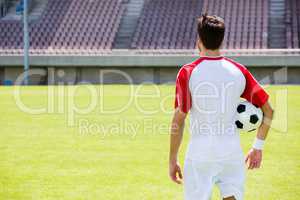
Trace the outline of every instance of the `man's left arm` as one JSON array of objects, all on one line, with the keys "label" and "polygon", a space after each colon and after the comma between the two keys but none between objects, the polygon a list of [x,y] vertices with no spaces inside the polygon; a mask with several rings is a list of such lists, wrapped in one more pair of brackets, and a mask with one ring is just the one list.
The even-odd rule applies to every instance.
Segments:
[{"label": "man's left arm", "polygon": [[258,130],[252,149],[249,151],[245,161],[248,163],[248,169],[260,168],[260,167],[262,160],[262,153],[264,142],[266,138],[271,125],[271,123],[273,116],[273,110],[269,102],[268,101],[261,107],[263,114],[263,120],[261,125],[258,129]]}]

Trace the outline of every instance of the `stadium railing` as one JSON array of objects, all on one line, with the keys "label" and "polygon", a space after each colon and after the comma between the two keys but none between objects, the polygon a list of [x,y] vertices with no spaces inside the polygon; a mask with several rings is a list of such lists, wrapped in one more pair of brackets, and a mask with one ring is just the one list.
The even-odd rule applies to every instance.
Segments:
[{"label": "stadium railing", "polygon": [[[79,50],[71,50],[67,49],[63,50],[42,50],[30,49],[30,66],[59,67],[69,67],[73,68],[80,67],[130,67],[130,68],[135,67],[139,68],[144,67],[160,68],[165,67],[169,68],[178,67],[191,62],[200,57],[198,50],[156,50],[152,51],[146,50],[93,50],[86,51]],[[294,49],[258,50],[252,49],[254,50],[223,50],[223,54],[228,57],[234,59],[248,67],[265,67],[265,68],[282,66],[287,67],[300,68],[300,49]],[[14,67],[23,65],[23,50],[21,49],[12,50],[4,49],[0,50],[0,66]]]},{"label": "stadium railing", "polygon": [[[277,55],[300,55],[300,49],[224,49],[220,52],[224,55],[243,56],[243,55],[248,56],[254,55],[256,56]],[[136,54],[165,55],[198,55],[200,51],[196,50],[187,50],[181,49],[183,50],[173,49],[161,49],[159,50],[131,50]]]},{"label": "stadium railing", "polygon": [[[120,56],[118,55],[125,56],[148,55],[159,56],[172,55],[177,56],[175,55],[184,56],[195,56],[199,55],[199,51],[195,49],[196,50],[186,49],[161,49],[153,50],[145,49],[147,50],[135,49],[115,49],[111,50],[103,49],[93,49],[89,50],[75,49],[30,49],[30,55],[41,55],[45,56],[50,55],[62,55],[62,56],[66,55],[70,56],[74,55],[78,56],[83,55],[83,56],[94,55],[106,55],[110,54]],[[220,52],[226,56],[252,56],[250,55],[257,56],[277,56],[275,55],[281,56],[285,55],[300,56],[300,49],[228,49],[224,49]],[[23,55],[23,49],[0,49],[0,56],[13,55]]]}]

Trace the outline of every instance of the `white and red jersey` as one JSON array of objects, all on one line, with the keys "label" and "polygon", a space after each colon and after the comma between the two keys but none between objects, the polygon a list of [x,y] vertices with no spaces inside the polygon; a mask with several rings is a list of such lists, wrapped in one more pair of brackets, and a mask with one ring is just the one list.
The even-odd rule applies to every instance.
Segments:
[{"label": "white and red jersey", "polygon": [[236,107],[240,101],[240,97],[244,98],[260,108],[268,99],[268,95],[251,74],[244,66],[223,56],[217,57],[202,57],[192,63],[184,65],[178,73],[176,83],[176,91],[175,108],[179,107],[181,111],[186,113],[190,112],[190,126],[191,138],[186,156],[190,159],[203,160],[213,160],[232,159],[236,157],[241,158],[242,154],[239,135],[236,129],[235,124]]}]

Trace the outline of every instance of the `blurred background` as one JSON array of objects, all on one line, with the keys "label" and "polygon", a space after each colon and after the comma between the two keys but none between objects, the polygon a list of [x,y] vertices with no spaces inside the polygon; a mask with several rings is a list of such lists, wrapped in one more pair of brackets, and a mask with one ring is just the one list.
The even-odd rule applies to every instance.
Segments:
[{"label": "blurred background", "polygon": [[[160,84],[174,82],[179,67],[197,58],[198,53],[196,49],[197,31],[196,27],[197,19],[201,14],[206,12],[211,15],[218,15],[224,18],[226,23],[226,33],[223,48],[223,53],[246,65],[258,79],[268,76],[267,83],[300,83],[299,55],[300,37],[300,1],[296,0],[27,0],[27,18],[23,21],[24,5],[24,0],[0,0],[0,85],[13,85],[25,66],[25,72],[29,69],[40,69],[39,73],[34,73],[29,79],[29,84],[41,85],[62,83],[75,84],[84,82],[97,83],[128,83],[126,79],[115,74],[107,74],[105,79],[98,78],[102,69],[113,68],[123,71],[131,77],[134,83],[151,82]],[[275,71],[284,67],[288,70],[283,77],[274,77]],[[24,25],[24,21],[28,23],[28,32]],[[28,59],[23,60],[25,46],[25,55]]]}]

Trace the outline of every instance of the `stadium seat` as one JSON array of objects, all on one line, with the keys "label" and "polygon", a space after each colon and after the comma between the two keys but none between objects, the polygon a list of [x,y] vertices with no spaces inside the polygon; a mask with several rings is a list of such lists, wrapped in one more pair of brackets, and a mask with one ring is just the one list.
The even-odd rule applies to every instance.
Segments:
[{"label": "stadium seat", "polygon": [[[93,48],[97,47],[102,49],[111,49],[118,28],[125,8],[121,0],[112,0],[108,1],[104,0],[93,1],[77,0],[76,1],[70,0],[49,0],[43,14],[39,20],[30,22],[30,44],[33,49],[44,51],[55,49],[67,49],[71,51],[76,48],[85,49]],[[22,21],[0,21],[0,29],[5,31],[0,33],[0,49],[21,49],[23,45]]]},{"label": "stadium seat", "polygon": [[164,0],[146,0],[144,8],[138,24],[138,26],[132,42],[132,48],[145,49],[168,49],[172,48],[179,49],[194,49],[197,37],[196,32],[196,17],[206,12],[210,14],[215,14],[224,18],[226,23],[226,37],[224,41],[224,48],[234,49],[243,48],[267,48],[268,16],[268,0],[228,0],[224,1],[220,0],[187,0],[183,1],[179,0],[168,1]]},{"label": "stadium seat", "polygon": [[191,49],[195,47],[196,35],[195,29],[196,25],[196,18],[201,12],[202,1],[194,0],[184,0],[186,1],[178,0],[169,1],[155,0],[145,0],[144,6],[132,43],[131,47],[139,49],[179,49],[184,48]]},{"label": "stadium seat", "polygon": [[287,27],[286,28],[287,48],[300,48],[300,38],[299,40],[300,35],[300,31],[299,27],[300,23],[300,2],[296,0],[286,0],[286,23]]},{"label": "stadium seat", "polygon": [[[224,49],[268,49],[268,21],[269,1],[267,0],[161,0],[144,0],[144,6],[137,23],[131,43],[131,48],[139,50],[152,49],[194,49],[197,38],[197,18],[203,13],[215,14],[224,18],[226,25],[226,33],[223,46]],[[99,0],[95,1],[75,0],[48,0],[48,3],[39,20],[30,22],[30,48],[36,53],[57,53],[62,52],[71,54],[78,51],[85,52],[91,50],[97,52],[108,51],[112,49],[125,9],[126,4],[130,0]],[[16,53],[23,48],[23,28],[22,21],[4,20],[0,20],[0,49]],[[299,48],[300,1],[296,0],[286,0],[286,48]],[[0,0],[0,9],[2,14],[2,5],[8,0]],[[21,0],[19,6],[18,10],[22,12],[23,0]]]}]

